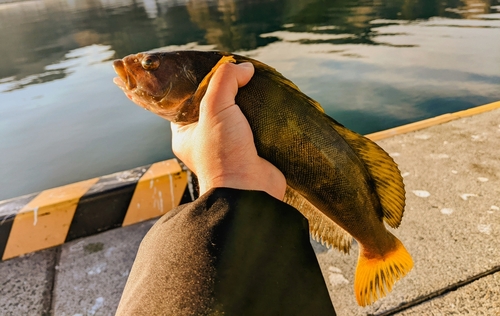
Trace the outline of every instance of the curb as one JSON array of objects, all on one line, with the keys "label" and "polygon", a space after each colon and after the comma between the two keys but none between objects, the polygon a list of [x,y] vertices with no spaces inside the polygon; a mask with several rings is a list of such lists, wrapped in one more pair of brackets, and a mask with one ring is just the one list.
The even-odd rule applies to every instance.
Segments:
[{"label": "curb", "polygon": [[1,261],[36,251],[60,245],[75,239],[85,237],[114,228],[130,225],[160,216],[178,205],[192,200],[187,188],[188,171],[180,165],[175,158],[150,165],[87,180],[0,202],[0,249]]},{"label": "curb", "polygon": [[370,134],[364,136],[374,141],[379,140],[397,135],[406,133],[422,129],[435,125],[437,125],[461,118],[471,116],[490,111],[496,109],[500,108],[500,101],[495,102],[461,111],[457,112],[444,114],[436,117],[431,118],[386,130]]},{"label": "curb", "polygon": [[[7,200],[0,201],[0,261],[24,255],[36,251],[60,245],[72,240],[89,236],[114,228],[130,225],[161,216],[178,205],[194,200],[193,192],[188,189],[188,179],[190,172],[175,159],[158,162],[158,163],[83,181]],[[500,101],[465,110],[447,114],[371,134],[364,135],[374,141],[444,123],[457,119],[482,113],[500,108]]]}]

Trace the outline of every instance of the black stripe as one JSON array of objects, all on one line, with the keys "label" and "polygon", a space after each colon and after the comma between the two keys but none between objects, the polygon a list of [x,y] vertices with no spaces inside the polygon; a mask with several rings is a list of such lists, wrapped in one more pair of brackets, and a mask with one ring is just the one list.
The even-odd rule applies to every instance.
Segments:
[{"label": "black stripe", "polygon": [[10,233],[12,228],[13,222],[15,217],[19,211],[40,193],[35,193],[27,195],[16,198],[3,201],[0,201],[0,261],[3,256]]},{"label": "black stripe", "polygon": [[187,184],[181,199],[179,205],[187,203],[194,201],[193,200],[191,196],[191,192],[189,191],[189,187]]},{"label": "black stripe", "polygon": [[65,242],[68,242],[75,239],[88,236],[114,228],[121,227],[138,181],[150,166],[145,166],[101,177],[99,181],[90,188],[80,199],[69,229]]}]

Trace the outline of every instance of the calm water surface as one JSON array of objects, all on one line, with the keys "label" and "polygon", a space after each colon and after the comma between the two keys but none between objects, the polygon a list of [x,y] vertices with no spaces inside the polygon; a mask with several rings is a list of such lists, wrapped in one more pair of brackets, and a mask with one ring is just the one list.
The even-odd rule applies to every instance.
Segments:
[{"label": "calm water surface", "polygon": [[295,0],[212,1],[120,0],[56,0],[10,1],[0,0],[0,130],[0,200],[143,165],[171,157],[169,123],[133,105],[111,81],[114,76],[111,61],[129,54],[152,49],[216,49],[236,52],[256,58],[273,66],[297,84],[304,92],[320,102],[329,115],[360,133],[369,133],[445,113],[464,109],[500,99],[500,0],[339,0],[335,1]]}]

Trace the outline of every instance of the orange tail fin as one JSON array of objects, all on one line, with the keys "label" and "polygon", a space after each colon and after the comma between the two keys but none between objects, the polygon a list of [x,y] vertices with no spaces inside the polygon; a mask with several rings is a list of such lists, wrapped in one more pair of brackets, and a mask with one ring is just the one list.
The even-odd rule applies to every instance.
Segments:
[{"label": "orange tail fin", "polygon": [[392,289],[393,284],[406,275],[413,268],[413,261],[411,256],[400,241],[396,237],[391,234],[394,238],[397,246],[391,251],[385,254],[381,257],[369,258],[364,255],[364,251],[360,248],[360,253],[356,270],[354,289],[357,301],[360,306],[370,305],[380,298],[386,296]]}]

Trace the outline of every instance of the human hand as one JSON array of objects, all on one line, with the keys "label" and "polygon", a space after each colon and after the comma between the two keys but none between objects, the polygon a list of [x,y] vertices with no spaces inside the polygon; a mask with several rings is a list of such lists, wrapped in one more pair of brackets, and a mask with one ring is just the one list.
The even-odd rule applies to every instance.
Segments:
[{"label": "human hand", "polygon": [[199,122],[183,126],[171,122],[172,134],[172,146],[174,154],[182,160],[198,177],[201,195],[212,188],[221,187],[264,191],[281,201],[284,197],[286,186],[286,181],[284,176],[276,167],[266,160],[258,156],[251,129],[247,120],[235,102],[235,97],[239,88],[248,83],[253,75],[254,69],[252,63],[232,64],[228,63],[220,66],[213,76],[208,86],[207,91],[200,105]]}]

